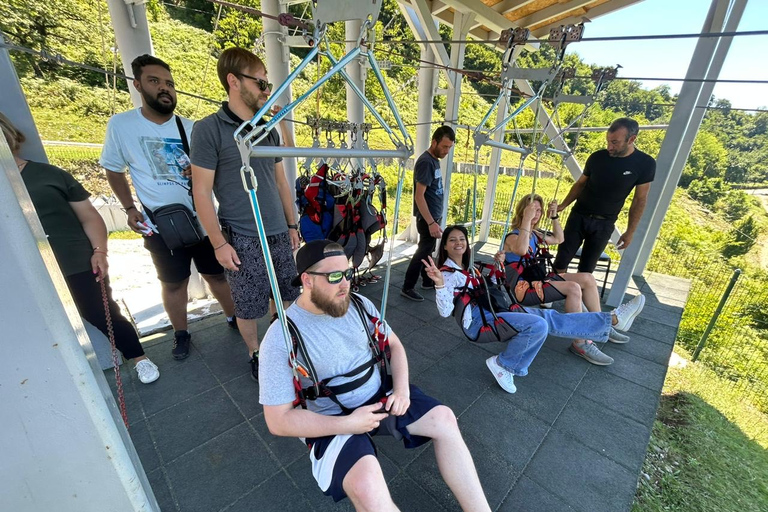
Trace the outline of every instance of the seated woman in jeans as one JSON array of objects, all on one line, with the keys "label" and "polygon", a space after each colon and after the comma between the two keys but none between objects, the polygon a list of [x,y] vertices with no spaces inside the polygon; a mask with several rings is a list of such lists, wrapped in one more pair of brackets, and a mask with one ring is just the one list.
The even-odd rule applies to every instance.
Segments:
[{"label": "seated woman in jeans", "polygon": [[[507,284],[517,300],[524,305],[535,305],[565,299],[564,310],[569,313],[585,311],[596,312],[601,311],[600,300],[596,281],[591,273],[582,272],[570,273],[549,273],[543,281],[527,282],[523,276],[518,277],[516,282],[510,282],[510,277],[521,271],[527,262],[540,262],[541,258],[535,261],[534,256],[548,252],[548,246],[562,243],[564,235],[557,214],[558,201],[550,202],[546,213],[552,221],[552,232],[537,229],[545,207],[542,197],[536,194],[530,194],[521,198],[515,207],[514,214],[510,225],[512,229],[505,238],[503,251],[497,254],[497,260],[502,256],[507,273],[508,279]],[[608,340],[617,343],[626,343],[630,338],[612,329]],[[645,301],[640,295],[636,300]]]},{"label": "seated woman in jeans", "polygon": [[[524,376],[548,334],[561,337],[605,341],[612,325],[622,331],[629,328],[641,308],[624,305],[610,313],[604,312],[564,314],[551,310],[534,309],[529,312],[496,312],[498,316],[519,332],[509,340],[505,349],[501,354],[487,358],[486,364],[502,388],[511,394],[515,392],[514,376]],[[459,225],[446,227],[440,242],[437,266],[431,258],[424,262],[429,277],[435,282],[437,307],[441,316],[448,317],[453,313],[455,293],[466,285],[466,276],[461,272],[469,269],[470,258],[467,229]],[[462,321],[466,332],[471,336],[479,332],[484,323],[479,308],[470,306],[464,310]],[[585,352],[597,350],[593,343],[588,342],[580,349]],[[605,356],[609,361],[602,364],[610,364],[614,359]],[[571,349],[575,354],[580,355],[571,345]]]}]

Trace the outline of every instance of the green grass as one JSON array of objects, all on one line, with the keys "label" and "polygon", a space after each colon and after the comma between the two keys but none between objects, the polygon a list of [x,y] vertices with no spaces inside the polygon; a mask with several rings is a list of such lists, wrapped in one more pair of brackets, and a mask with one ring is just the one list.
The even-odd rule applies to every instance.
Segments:
[{"label": "green grass", "polygon": [[131,230],[122,230],[120,231],[114,231],[109,234],[109,240],[128,240],[139,239],[143,236]]},{"label": "green grass", "polygon": [[742,400],[737,392],[714,372],[701,365],[689,362],[685,368],[670,367],[632,511],[636,512],[657,511],[713,511],[764,512],[768,510],[768,416],[762,414]]}]

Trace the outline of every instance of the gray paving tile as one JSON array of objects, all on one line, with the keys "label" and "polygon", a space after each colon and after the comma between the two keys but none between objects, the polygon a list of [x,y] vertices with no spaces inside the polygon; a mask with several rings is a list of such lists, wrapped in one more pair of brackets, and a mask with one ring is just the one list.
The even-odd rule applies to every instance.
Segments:
[{"label": "gray paving tile", "polygon": [[250,371],[248,373],[223,384],[224,387],[245,418],[251,418],[263,412],[263,407],[258,403],[259,395],[259,389],[258,384],[251,378]]},{"label": "gray paving tile", "polygon": [[646,318],[642,314],[634,320],[628,335],[639,334],[670,345],[674,344],[677,334],[678,328],[662,324]]},{"label": "gray paving tile", "polygon": [[142,420],[130,425],[129,433],[132,442],[138,454],[145,472],[150,472],[160,467],[160,462],[149,432],[146,422]]},{"label": "gray paving tile", "polygon": [[584,380],[577,390],[577,394],[584,396],[612,410],[624,415],[650,427],[653,423],[659,399],[659,393],[604,371],[600,367],[588,373]]},{"label": "gray paving tile", "polygon": [[[336,504],[332,498],[324,495],[320,489],[311,472],[311,464],[308,457],[298,460],[286,468],[286,469],[292,480],[312,507],[317,512],[354,512],[354,508],[348,498],[346,498]],[[282,510],[288,510],[284,502]]]},{"label": "gray paving tile", "polygon": [[[162,375],[164,370],[174,369],[199,359],[199,352],[194,345],[190,345],[190,354],[188,358],[179,361],[172,358],[172,347],[173,340],[172,336],[165,336],[162,341],[148,348],[144,348],[145,354],[151,361],[157,365]],[[197,335],[197,331],[192,331],[193,340]],[[131,368],[134,365],[130,364]]]},{"label": "gray paving tile", "polygon": [[[417,350],[409,350],[406,344],[406,354],[408,362],[410,380],[412,382],[414,378],[435,364],[435,359],[424,355]],[[404,346],[405,344],[405,340],[403,340]]]},{"label": "gray paving tile", "polygon": [[165,410],[149,418],[148,422],[157,444],[157,448],[164,461],[168,462],[246,420],[239,412],[221,387],[206,392],[176,406]]},{"label": "gray paving tile", "polygon": [[[637,474],[633,473],[605,456],[599,454],[572,437],[554,429],[549,434],[529,465],[523,473],[541,487],[578,510],[593,512],[615,512],[629,510],[634,497],[637,479]],[[535,507],[535,502],[527,505]]]},{"label": "gray paving tile", "polygon": [[[484,362],[491,355],[480,347],[492,344],[485,344],[478,345],[468,342],[460,342],[454,349],[446,353],[437,365],[443,372],[444,378],[451,380],[459,377],[479,384],[488,387],[497,387],[497,384]],[[493,345],[500,349],[504,348],[504,344],[494,343]]]},{"label": "gray paving tile", "polygon": [[269,456],[265,448],[245,422],[222,434],[206,444],[168,464],[167,471],[181,510],[185,512],[207,512],[219,510],[233,502],[245,492],[268,479],[278,471],[278,466]]},{"label": "gray paving tile", "polygon": [[633,420],[612,411],[582,396],[574,396],[569,402],[561,415],[553,425],[555,429],[567,433],[578,441],[627,468],[630,472],[637,474],[641,469],[650,436],[650,428]]},{"label": "gray paving tile", "polygon": [[460,511],[457,505],[447,509],[427,493],[422,490],[417,483],[412,480],[408,475],[401,474],[390,483],[390,493],[394,502],[400,510],[407,511],[444,511],[442,510]]},{"label": "gray paving tile", "polygon": [[660,392],[665,380],[667,370],[667,366],[656,363],[619,349],[617,344],[607,343],[602,348],[605,353],[614,358],[614,363],[604,368],[606,372],[619,376],[648,388],[653,391]]},{"label": "gray paving tile", "polygon": [[677,329],[681,319],[683,311],[683,308],[676,308],[661,304],[657,305],[651,304],[647,301],[640,315],[640,316],[658,323]]},{"label": "gray paving tile", "polygon": [[226,382],[245,374],[249,376],[251,370],[249,362],[248,350],[245,344],[241,341],[222,340],[223,342],[211,346],[209,350],[201,354],[202,359],[213,374],[216,377],[222,382]]},{"label": "gray paving tile", "polygon": [[281,471],[262,483],[257,487],[238,499],[225,512],[279,512],[313,510],[312,506],[299,490],[291,479],[285,473]]},{"label": "gray paving tile", "polygon": [[[506,460],[499,451],[474,435],[473,431],[463,430],[463,437],[472,457],[479,479],[492,510],[499,505],[519,476],[520,472],[514,469],[513,464]],[[435,457],[434,450],[426,450],[407,468],[406,473],[420,486],[425,489],[447,510],[460,510],[453,494],[445,483],[438,469]]]},{"label": "gray paving tile", "polygon": [[488,375],[488,379],[481,383],[468,380],[463,375],[452,376],[448,374],[445,366],[438,363],[427,370],[411,379],[411,383],[417,386],[428,395],[435,398],[452,409],[457,416],[461,416],[482,393],[492,385],[496,385],[492,376]]},{"label": "gray paving tile", "polygon": [[306,445],[297,438],[276,436],[270,433],[265,421],[263,414],[259,414],[249,420],[249,421],[273,455],[281,465],[287,466],[299,458],[308,456],[308,449]]},{"label": "gray paving tile", "polygon": [[147,477],[161,511],[166,512],[176,511],[178,510],[169,489],[164,475],[161,468],[155,470],[147,473]]},{"label": "gray paving tile", "polygon": [[630,340],[627,344],[614,344],[613,350],[617,352],[625,352],[664,366],[668,365],[670,355],[674,346],[639,334],[629,332]]},{"label": "gray paving tile", "polygon": [[212,388],[218,385],[215,379],[200,359],[180,361],[178,366],[172,369],[162,369],[160,378],[150,385],[144,385],[136,388],[146,414],[151,415]]},{"label": "gray paving tile", "polygon": [[453,349],[463,343],[463,341],[453,336],[448,336],[440,330],[427,326],[422,326],[406,335],[409,337],[408,348],[411,350],[416,350],[428,357],[438,359],[449,353]]},{"label": "gray paving tile", "polygon": [[499,508],[497,512],[518,512],[522,511],[531,512],[571,512],[576,510],[564,501],[548,491],[523,474],[516,482],[514,487]]},{"label": "gray paving tile", "polygon": [[427,327],[426,323],[414,316],[397,308],[388,307],[386,317],[386,321],[390,326],[391,329],[402,339],[403,339],[417,329]]},{"label": "gray paving tile", "polygon": [[391,297],[390,302],[394,309],[405,312],[418,318],[423,321],[431,324],[440,321],[445,321],[439,314],[435,301],[435,292],[430,290],[422,290],[417,286],[416,291],[420,293],[426,299],[422,302],[414,302],[399,295],[399,290],[396,291],[398,301],[395,302]]},{"label": "gray paving tile", "polygon": [[551,375],[542,371],[531,371],[526,377],[515,377],[517,392],[513,394],[504,393],[501,398],[519,408],[529,412],[546,423],[551,424],[562,410],[573,391],[554,382]]},{"label": "gray paving tile", "polygon": [[478,399],[460,419],[459,424],[462,432],[470,433],[490,450],[496,451],[516,471],[521,471],[537,449],[549,428],[548,424],[534,417],[529,413],[514,406],[502,398],[503,389],[491,389]]},{"label": "gray paving tile", "polygon": [[572,341],[549,337],[529,367],[529,376],[534,373],[548,376],[554,383],[571,390],[576,388],[592,365],[583,359],[572,354],[567,350]]}]

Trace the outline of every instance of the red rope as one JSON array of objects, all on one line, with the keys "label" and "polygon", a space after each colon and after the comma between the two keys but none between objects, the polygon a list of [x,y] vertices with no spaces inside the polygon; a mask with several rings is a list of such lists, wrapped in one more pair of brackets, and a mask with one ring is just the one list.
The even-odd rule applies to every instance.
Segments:
[{"label": "red rope", "polygon": [[107,327],[111,348],[114,369],[116,381],[119,409],[127,430],[129,427],[123,387],[120,369],[120,362],[115,340],[113,326],[109,306],[109,302],[104,277],[100,274],[99,279]]}]

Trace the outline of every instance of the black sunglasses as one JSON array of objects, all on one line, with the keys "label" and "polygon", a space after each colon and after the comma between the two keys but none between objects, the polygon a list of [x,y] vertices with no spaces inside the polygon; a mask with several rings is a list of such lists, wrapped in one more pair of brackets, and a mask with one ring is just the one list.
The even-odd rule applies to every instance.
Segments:
[{"label": "black sunglasses", "polygon": [[321,272],[308,271],[305,273],[312,275],[318,275],[325,276],[330,284],[337,284],[341,282],[342,278],[346,278],[347,281],[351,281],[354,274],[354,268],[350,268],[345,271]]},{"label": "black sunglasses", "polygon": [[242,77],[248,78],[256,82],[261,91],[266,91],[267,89],[272,90],[273,85],[265,80],[255,77],[242,73],[238,74]]}]

